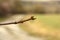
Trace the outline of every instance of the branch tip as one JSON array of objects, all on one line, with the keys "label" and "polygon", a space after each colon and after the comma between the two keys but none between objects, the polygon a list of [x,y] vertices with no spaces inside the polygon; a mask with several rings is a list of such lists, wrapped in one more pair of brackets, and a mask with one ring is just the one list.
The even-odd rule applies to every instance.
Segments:
[{"label": "branch tip", "polygon": [[36,17],[35,19],[33,15],[31,18],[33,20],[35,20],[36,19]]}]

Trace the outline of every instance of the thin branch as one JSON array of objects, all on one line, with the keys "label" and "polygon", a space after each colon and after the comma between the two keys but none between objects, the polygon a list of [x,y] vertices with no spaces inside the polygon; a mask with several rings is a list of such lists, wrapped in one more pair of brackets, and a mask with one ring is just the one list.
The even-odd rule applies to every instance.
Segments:
[{"label": "thin branch", "polygon": [[6,23],[0,24],[1,25],[5,25],[16,24],[23,23],[30,20],[34,20],[37,19],[33,17],[35,16],[30,16],[32,17],[26,20],[16,22]]}]

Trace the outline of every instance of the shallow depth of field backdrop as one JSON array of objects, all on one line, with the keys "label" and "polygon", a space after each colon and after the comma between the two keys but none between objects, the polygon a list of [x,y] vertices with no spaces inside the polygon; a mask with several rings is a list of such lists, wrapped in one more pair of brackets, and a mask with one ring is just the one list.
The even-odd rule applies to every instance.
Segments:
[{"label": "shallow depth of field backdrop", "polygon": [[[20,13],[25,13],[23,14],[24,16],[22,20],[30,18],[32,16],[33,16],[37,19],[33,21],[28,21],[23,23],[22,25],[22,23],[18,25],[21,27],[18,27],[22,29],[26,32],[28,32],[28,35],[35,37],[41,38],[41,37],[46,39],[43,40],[60,40],[60,1],[54,1],[48,0],[50,1],[47,0],[43,1],[45,0],[38,2],[40,1],[19,1],[15,0],[16,5],[15,3],[14,7],[15,5],[15,10],[20,11],[18,12],[21,12],[17,14],[22,15]],[[3,18],[1,18],[1,21],[3,21]],[[12,3],[13,5],[13,2]],[[18,4],[18,5],[17,6],[17,4]],[[16,14],[15,13],[15,15],[16,15]],[[5,19],[5,18],[4,17],[4,19]]]}]

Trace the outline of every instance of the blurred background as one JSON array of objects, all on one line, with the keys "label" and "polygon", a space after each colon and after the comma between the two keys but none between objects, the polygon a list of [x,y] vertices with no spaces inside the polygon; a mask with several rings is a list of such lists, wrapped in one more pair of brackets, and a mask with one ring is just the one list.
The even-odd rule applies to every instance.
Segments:
[{"label": "blurred background", "polygon": [[[24,23],[15,25],[11,24],[13,25],[8,25],[4,26],[3,24],[0,28],[1,29],[0,32],[1,37],[0,35],[0,40],[56,40],[60,40],[60,0],[0,0],[0,23],[3,22],[3,23],[6,22],[13,22],[11,21],[15,22],[13,21],[25,20],[31,17],[32,16],[33,16],[37,19],[33,21],[28,21]],[[14,39],[13,39],[12,34],[14,37]],[[10,38],[11,35],[12,38]],[[27,36],[26,34],[27,31]],[[7,34],[7,38],[6,36]]]}]

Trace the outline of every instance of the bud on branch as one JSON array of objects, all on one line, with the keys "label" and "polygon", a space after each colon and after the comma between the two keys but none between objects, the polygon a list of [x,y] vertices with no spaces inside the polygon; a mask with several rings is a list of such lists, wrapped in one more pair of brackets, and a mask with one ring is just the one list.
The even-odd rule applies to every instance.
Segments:
[{"label": "bud on branch", "polygon": [[31,18],[21,21],[16,22],[6,23],[0,24],[1,25],[5,25],[16,24],[23,23],[30,20],[34,20],[37,19],[33,17],[35,16],[31,16]]}]

